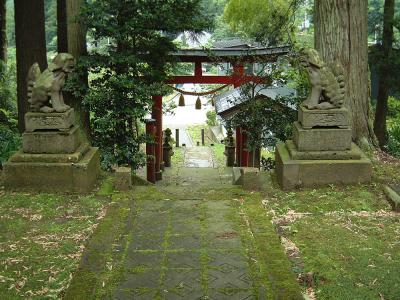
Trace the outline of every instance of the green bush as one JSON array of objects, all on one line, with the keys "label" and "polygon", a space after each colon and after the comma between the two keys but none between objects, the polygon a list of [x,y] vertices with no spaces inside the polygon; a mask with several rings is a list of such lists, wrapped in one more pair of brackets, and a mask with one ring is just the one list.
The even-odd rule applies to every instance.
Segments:
[{"label": "green bush", "polygon": [[17,92],[16,83],[16,68],[15,63],[11,63],[7,66],[4,62],[0,60],[0,109],[6,109],[4,110],[15,112],[16,110],[16,97],[17,99],[16,90]]},{"label": "green bush", "polygon": [[390,96],[388,99],[388,118],[396,118],[400,116],[400,99]]},{"label": "green bush", "polygon": [[400,117],[398,117],[392,124],[389,128],[388,131],[388,140],[387,151],[392,155],[398,157],[400,157]]},{"label": "green bush", "polygon": [[206,121],[207,125],[212,126],[216,126],[218,125],[217,116],[216,112],[213,110],[211,111],[209,111],[206,113],[207,119]]},{"label": "green bush", "polygon": [[21,144],[21,140],[19,134],[9,128],[5,127],[7,126],[0,125],[0,166],[9,159],[10,156],[16,151],[17,151]]}]

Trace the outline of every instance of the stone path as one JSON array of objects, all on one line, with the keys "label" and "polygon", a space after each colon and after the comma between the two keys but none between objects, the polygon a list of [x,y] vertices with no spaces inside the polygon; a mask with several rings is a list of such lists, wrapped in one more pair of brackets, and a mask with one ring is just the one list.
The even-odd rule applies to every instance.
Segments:
[{"label": "stone path", "polygon": [[230,200],[223,200],[212,197],[206,200],[201,195],[198,187],[203,186],[205,182],[213,182],[212,187],[216,184],[228,184],[226,177],[222,176],[217,169],[206,168],[198,169],[188,169],[184,168],[178,178],[186,177],[186,181],[198,186],[193,188],[194,194],[176,194],[169,184],[164,184],[158,188],[164,193],[165,198],[156,202],[152,199],[137,202],[136,209],[138,214],[132,231],[133,235],[127,250],[125,266],[127,271],[125,279],[120,283],[114,292],[113,299],[127,299],[132,296],[136,299],[151,299],[155,298],[170,299],[253,299],[254,291],[247,257],[242,245],[235,223],[229,216],[234,213]]},{"label": "stone path", "polygon": [[[118,202],[120,215],[125,217],[106,216],[102,223],[115,225],[110,228],[106,225],[91,239],[95,242],[88,245],[79,269],[68,291],[66,299],[136,299],[212,299],[216,300],[273,299],[302,299],[299,287],[290,271],[290,265],[283,251],[270,219],[265,216],[259,194],[244,191],[240,187],[231,185],[231,171],[223,168],[168,168],[164,175],[164,180],[155,186],[137,187]],[[102,250],[112,230],[116,231],[114,241],[110,243],[110,250]]]},{"label": "stone path", "polygon": [[185,163],[185,166],[191,168],[211,168],[216,167],[216,163],[214,161],[212,149],[209,147],[202,147],[198,146],[200,147],[190,147],[185,149],[185,155],[184,159]]}]

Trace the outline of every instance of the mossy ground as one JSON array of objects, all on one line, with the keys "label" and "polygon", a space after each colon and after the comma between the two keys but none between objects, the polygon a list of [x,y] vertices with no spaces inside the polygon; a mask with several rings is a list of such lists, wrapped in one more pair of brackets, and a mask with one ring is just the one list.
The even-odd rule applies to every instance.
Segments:
[{"label": "mossy ground", "polygon": [[[208,174],[192,174],[197,171],[184,169],[184,148],[176,148],[175,165],[178,171],[174,175],[174,180],[166,181],[170,186],[147,186],[138,188],[132,193],[114,193],[111,180],[106,180],[97,194],[85,196],[8,193],[0,191],[0,299],[41,298],[91,299],[112,296],[126,276],[126,270],[132,276],[148,272],[146,264],[127,268],[129,245],[136,245],[136,234],[147,233],[145,229],[164,225],[154,215],[150,216],[151,223],[142,228],[135,228],[135,220],[151,206],[166,203],[201,203],[194,209],[190,208],[188,213],[197,213],[200,229],[200,248],[193,252],[199,254],[199,274],[191,268],[175,268],[188,276],[200,276],[199,288],[207,293],[216,292],[232,299],[232,294],[248,290],[211,287],[209,278],[219,271],[218,267],[208,266],[213,255],[221,254],[224,258],[235,252],[245,258],[253,297],[261,299],[298,299],[300,287],[295,280],[296,274],[304,291],[321,299],[398,299],[400,288],[398,277],[400,270],[400,227],[399,214],[391,212],[382,189],[383,185],[395,182],[400,176],[400,162],[383,158],[374,161],[373,183],[369,184],[344,187],[332,186],[324,188],[282,192],[278,187],[274,176],[263,178],[261,191],[245,190],[230,185],[221,163],[218,169],[220,181],[213,180]],[[175,238],[188,237],[183,233],[176,233],[172,221],[181,219],[180,215],[171,215],[166,223],[167,229],[160,245],[165,250],[158,265],[161,270],[158,284],[171,276],[168,255],[179,255],[188,252],[191,243],[199,240],[181,239],[182,247],[175,248]],[[207,205],[222,205],[223,217],[217,215],[214,222],[209,222],[213,208]],[[217,224],[213,230],[222,230],[217,239],[204,238],[210,225]],[[214,148],[214,158],[224,163],[223,144]],[[155,259],[160,250],[140,249],[134,253],[146,254]],[[222,248],[215,248],[215,243],[221,236],[226,243]],[[179,285],[169,293],[180,295],[185,290]],[[73,275],[72,285],[65,295],[65,290]],[[142,289],[142,295],[151,290]],[[86,242],[94,230],[94,236]],[[287,249],[284,255],[282,244]],[[155,294],[156,299],[164,294]],[[107,216],[103,219],[107,207]]]},{"label": "mossy ground", "polygon": [[298,275],[304,289],[308,288],[311,295],[315,294],[318,299],[398,299],[400,294],[400,283],[396,274],[400,274],[400,214],[392,212],[383,192],[383,185],[398,180],[400,173],[400,165],[398,161],[385,162],[374,158],[374,169],[373,180],[370,184],[350,186],[332,186],[324,188],[293,191],[288,193],[280,190],[273,174],[271,181],[263,185],[263,204],[266,212],[272,217],[277,231],[283,237],[282,241],[286,246],[288,255],[292,261],[292,268]]},{"label": "mossy ground", "polygon": [[[182,168],[178,171],[170,170],[173,180],[165,180],[162,185],[155,186],[137,187],[126,201],[120,202],[120,212],[124,207],[130,211],[125,217],[118,218],[124,226],[104,231],[98,230],[94,236],[93,240],[104,240],[104,234],[113,236],[112,246],[98,253],[99,247],[89,246],[83,260],[93,262],[89,264],[82,263],[67,294],[67,299],[73,299],[82,294],[95,299],[108,298],[169,299],[193,299],[197,297],[221,299],[241,299],[249,296],[252,299],[301,299],[300,288],[296,281],[289,262],[272,225],[271,219],[262,208],[261,194],[245,191],[239,187],[233,187],[230,182],[219,169],[201,168],[192,169]],[[97,262],[104,267],[94,275],[90,268]],[[90,286],[82,283],[86,277],[94,279]],[[117,219],[112,215],[106,217],[103,222]]]},{"label": "mossy ground", "polygon": [[0,190],[0,299],[31,299],[58,298],[62,297],[76,269],[85,248],[86,241],[91,235],[102,218],[110,202],[108,196],[111,192],[106,183],[101,189],[99,194],[95,194],[83,196],[79,195],[51,194],[17,193],[10,193]]}]

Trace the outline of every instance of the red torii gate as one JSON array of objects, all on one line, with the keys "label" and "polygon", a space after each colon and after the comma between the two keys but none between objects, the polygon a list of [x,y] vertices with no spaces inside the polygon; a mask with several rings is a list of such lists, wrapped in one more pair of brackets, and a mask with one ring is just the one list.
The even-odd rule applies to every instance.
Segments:
[{"label": "red torii gate", "polygon": [[[211,49],[207,50],[203,49],[189,49],[179,50],[171,54],[172,60],[179,62],[187,62],[194,63],[195,67],[193,76],[174,76],[165,83],[170,84],[183,84],[187,83],[198,84],[230,84],[237,88],[248,82],[260,82],[264,79],[257,76],[245,74],[245,64],[248,63],[260,62],[264,63],[271,62],[275,62],[279,56],[288,54],[290,50],[289,46],[266,48],[231,48]],[[162,180],[162,174],[161,167],[163,154],[162,153],[162,96],[154,95],[153,97],[152,118],[155,122],[149,128],[155,139],[155,148],[154,150],[155,158],[147,167],[147,177],[149,181]],[[238,166],[247,167],[249,160],[249,153],[246,146],[247,140],[247,136],[246,129],[242,127],[236,127],[236,162]],[[233,67],[233,71],[231,75],[220,76],[208,75],[203,75],[202,68],[202,63],[225,63],[227,62],[231,63]]]}]

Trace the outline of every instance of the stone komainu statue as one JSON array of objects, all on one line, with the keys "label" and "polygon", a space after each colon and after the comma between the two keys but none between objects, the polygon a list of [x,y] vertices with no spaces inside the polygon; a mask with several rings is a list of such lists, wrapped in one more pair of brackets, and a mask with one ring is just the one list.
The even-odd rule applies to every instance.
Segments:
[{"label": "stone komainu statue", "polygon": [[41,73],[40,67],[37,63],[33,64],[29,71],[27,80],[28,82],[28,100],[31,110],[35,112],[42,112],[46,113],[55,112],[66,112],[70,107],[64,103],[62,92],[65,83],[66,77],[69,73],[73,72],[75,65],[75,61],[73,56],[67,53],[60,53],[53,59],[48,68]]},{"label": "stone komainu statue", "polygon": [[307,70],[312,88],[309,98],[302,104],[309,109],[320,109],[324,110],[344,107],[346,91],[344,68],[339,64],[327,65],[321,58],[318,52],[313,49],[303,49],[300,53],[300,62]]}]

